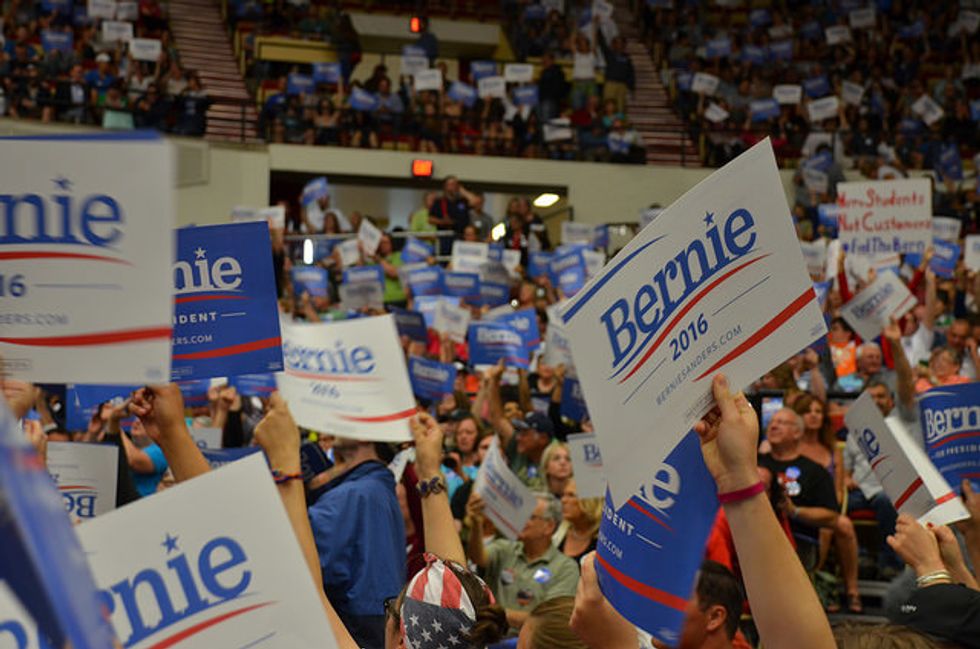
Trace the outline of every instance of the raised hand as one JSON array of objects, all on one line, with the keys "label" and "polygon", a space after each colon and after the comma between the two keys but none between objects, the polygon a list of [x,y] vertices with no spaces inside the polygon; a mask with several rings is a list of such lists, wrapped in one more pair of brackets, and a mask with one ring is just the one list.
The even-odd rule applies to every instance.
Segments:
[{"label": "raised hand", "polygon": [[757,415],[742,392],[732,395],[726,376],[719,374],[713,378],[712,389],[718,407],[705,418],[695,424],[694,429],[701,439],[701,448],[706,466],[714,478],[720,494],[749,487],[759,482],[756,464],[759,428]]},{"label": "raised hand", "polygon": [[412,417],[410,424],[412,435],[415,442],[416,456],[415,465],[420,479],[427,480],[440,475],[440,469],[443,453],[443,439],[444,435],[441,427],[428,413],[420,412]]},{"label": "raised hand", "polygon": [[900,514],[897,520],[895,534],[888,536],[887,541],[889,545],[919,576],[945,569],[936,537],[928,530],[907,514]]},{"label": "raised hand", "polygon": [[256,442],[263,448],[272,468],[287,473],[296,473],[300,471],[300,439],[299,430],[290,412],[287,404],[282,398],[278,392],[274,392],[270,398],[268,411],[255,428],[254,435]]}]

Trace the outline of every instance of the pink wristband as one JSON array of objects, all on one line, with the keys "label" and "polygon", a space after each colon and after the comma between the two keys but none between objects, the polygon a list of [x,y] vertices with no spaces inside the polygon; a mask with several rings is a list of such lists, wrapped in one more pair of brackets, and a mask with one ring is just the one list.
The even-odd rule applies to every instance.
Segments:
[{"label": "pink wristband", "polygon": [[755,496],[765,491],[765,485],[761,481],[753,485],[742,489],[720,494],[718,494],[718,501],[723,505],[742,501]]}]

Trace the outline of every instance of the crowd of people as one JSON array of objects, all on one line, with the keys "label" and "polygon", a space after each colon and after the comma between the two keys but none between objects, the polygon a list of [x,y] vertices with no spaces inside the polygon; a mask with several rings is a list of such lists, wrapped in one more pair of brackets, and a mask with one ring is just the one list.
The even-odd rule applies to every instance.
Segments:
[{"label": "crowd of people", "polygon": [[89,16],[83,3],[74,9],[71,2],[32,2],[17,0],[5,3],[0,22],[0,116],[77,124],[91,124],[113,129],[147,128],[184,136],[202,136],[206,129],[206,113],[211,101],[196,72],[182,68],[161,3],[154,0],[118,4],[131,6],[130,10],[116,9],[115,16]]},{"label": "crowd of people", "polygon": [[[830,333],[733,396],[722,376],[713,385],[720,412],[698,425],[706,462],[722,494],[738,493],[762,479],[764,490],[722,504],[705,549],[705,562],[689,606],[679,647],[744,646],[757,636],[766,647],[832,646],[826,613],[862,613],[868,601],[860,589],[859,575],[891,583],[884,611],[899,627],[845,626],[835,629],[838,646],[935,646],[929,635],[963,647],[977,647],[979,593],[970,567],[980,560],[980,496],[965,485],[954,485],[973,518],[956,528],[925,528],[908,516],[899,516],[842,418],[855,397],[869,392],[883,415],[898,415],[923,445],[916,395],[936,387],[976,381],[980,332],[980,276],[959,263],[953,280],[939,280],[930,268],[930,253],[902,272],[920,306],[883,329],[877,340],[860,340],[839,311],[877,272],[856,275],[849,256],[839,250],[814,281],[830,280],[824,309]],[[546,345],[536,348],[528,370],[504,366],[474,367],[467,342],[430,326],[425,341],[402,336],[403,354],[457,365],[454,389],[437,399],[418,397],[412,444],[397,446],[312,431],[315,441],[306,441],[324,461],[319,470],[279,487],[300,539],[342,647],[429,646],[407,620],[418,602],[434,605],[415,584],[429,574],[457,580],[470,600],[426,614],[462,625],[459,641],[478,648],[509,639],[522,647],[637,647],[639,633],[602,598],[593,564],[603,513],[602,499],[579,497],[566,437],[593,428],[587,412],[571,419],[561,397],[576,368],[548,362]],[[436,256],[459,240],[517,253],[505,296],[497,306],[461,299],[474,321],[521,309],[532,308],[543,340],[555,305],[565,298],[557,278],[530,272],[538,254],[578,249],[605,254],[601,242],[556,245],[524,196],[510,202],[505,236],[494,238],[480,197],[451,176],[412,218],[412,240],[385,231],[375,253],[359,241],[356,260],[340,253],[339,242],[356,237],[367,217],[332,204],[327,190],[286,219],[290,229],[312,238],[325,233],[340,236],[319,239],[311,265],[327,269],[327,294],[315,297],[290,279],[306,252],[287,245],[282,229],[273,229],[273,255],[284,317],[310,322],[366,317],[422,304],[404,279],[401,251],[408,242],[430,242],[432,255],[414,266],[436,265]],[[288,476],[299,464],[301,436],[281,398],[244,398],[232,386],[214,382],[205,404],[186,408],[178,386],[153,387],[97,409],[86,430],[67,430],[63,396],[7,379],[3,392],[21,416],[34,409],[23,425],[34,440],[115,443],[120,449],[118,504],[122,506],[207,470],[183,423],[220,428],[225,448],[261,445],[273,468]],[[494,451],[535,495],[536,507],[515,541],[504,538],[494,526],[474,485],[478,469]],[[382,268],[384,305],[350,309],[338,298],[352,268],[368,265]],[[867,511],[877,524],[877,535],[860,539],[848,512]],[[751,625],[740,624],[744,605],[751,607]],[[119,422],[138,415],[128,431]],[[854,644],[872,635],[880,644]]]},{"label": "crowd of people", "polygon": [[[253,61],[251,74],[267,91],[259,126],[269,141],[299,144],[319,144],[371,148],[389,146],[423,151],[633,163],[645,163],[642,139],[626,117],[628,98],[636,87],[633,65],[614,21],[589,14],[589,3],[571,3],[564,14],[556,10],[517,12],[509,28],[520,61],[540,56],[533,79],[516,82],[482,94],[480,80],[505,74],[504,65],[490,61],[459,61],[459,79],[452,79],[446,61],[439,60],[439,40],[422,18],[417,42],[404,52],[409,56],[422,57],[442,73],[439,88],[417,88],[416,73],[393,77],[384,63],[376,66],[369,77],[351,80],[361,58],[360,40],[348,13],[331,13],[315,3],[297,7],[242,3],[232,19],[235,25],[249,24],[261,32],[327,40],[337,51],[338,65],[335,75],[319,77],[315,66]],[[290,81],[294,79],[312,81],[301,85]]]}]

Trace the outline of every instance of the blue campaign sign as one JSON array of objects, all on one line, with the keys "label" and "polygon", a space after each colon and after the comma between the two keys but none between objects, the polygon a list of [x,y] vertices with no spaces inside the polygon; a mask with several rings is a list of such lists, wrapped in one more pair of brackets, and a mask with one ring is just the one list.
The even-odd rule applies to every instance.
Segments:
[{"label": "blue campaign sign", "polygon": [[428,266],[430,267],[416,269],[409,272],[407,276],[407,284],[413,296],[429,296],[442,294],[443,290],[443,278],[444,272],[441,266]]},{"label": "blue campaign sign", "polygon": [[330,192],[328,183],[328,179],[324,176],[320,176],[310,181],[305,185],[301,195],[301,203],[305,206],[329,194]]},{"label": "blue campaign sign", "polygon": [[943,180],[963,181],[963,165],[959,150],[958,143],[946,143],[942,148],[936,162],[935,169],[940,175]]},{"label": "blue campaign sign", "polygon": [[980,491],[980,405],[980,382],[936,387],[919,396],[920,415],[928,456],[954,490],[959,493],[962,480],[969,479],[974,491]]},{"label": "blue campaign sign", "polygon": [[478,82],[482,78],[494,76],[497,74],[497,64],[493,61],[471,61],[470,66],[471,76],[474,83]]},{"label": "blue campaign sign", "polygon": [[585,260],[580,249],[574,249],[561,254],[557,254],[552,260],[550,266],[551,282],[560,289],[565,297],[570,297],[574,295],[584,286],[587,276]]},{"label": "blue campaign sign", "polygon": [[358,111],[373,111],[378,108],[379,102],[377,96],[359,87],[354,86],[352,89],[349,99],[351,108]]},{"label": "blue campaign sign", "polygon": [[73,32],[69,31],[60,31],[47,29],[41,31],[41,39],[42,47],[45,52],[55,51],[59,51],[65,54],[72,53],[74,46]]},{"label": "blue campaign sign", "polygon": [[498,322],[476,322],[470,324],[468,332],[468,341],[470,354],[470,363],[475,366],[496,364],[500,359],[504,359],[506,365],[523,369],[527,369],[529,364],[529,355],[521,334],[512,327],[504,323]]},{"label": "blue campaign sign", "polygon": [[827,281],[819,282],[814,283],[814,289],[819,303],[821,307],[825,306],[829,291],[832,284],[832,279]]},{"label": "blue campaign sign", "polygon": [[177,258],[174,264],[175,299],[172,360],[172,379],[177,380],[278,371],[283,367],[277,296],[268,225],[262,222],[245,222],[220,225],[183,228],[177,231]]},{"label": "blue campaign sign", "polygon": [[435,254],[432,246],[414,237],[409,237],[406,241],[401,252],[401,261],[406,264],[428,262],[426,261]]},{"label": "blue campaign sign", "polygon": [[341,77],[340,62],[328,62],[326,63],[312,63],[312,77],[315,83],[319,83],[334,84],[339,82]]},{"label": "blue campaign sign", "polygon": [[603,224],[595,227],[592,245],[596,248],[608,248],[610,243],[609,228],[608,224]]},{"label": "blue campaign sign", "polygon": [[86,431],[89,422],[99,406],[103,403],[117,399],[124,399],[141,386],[129,385],[88,385],[76,384],[68,387],[66,391],[66,426],[69,431]]},{"label": "blue campaign sign", "polygon": [[614,608],[630,621],[664,644],[675,646],[685,619],[685,611],[703,556],[705,543],[714,521],[718,507],[715,482],[703,464],[698,436],[690,431],[675,448],[647,483],[617,511],[613,511],[612,501],[608,493],[597,545],[596,568],[601,589]]},{"label": "blue campaign sign", "polygon": [[527,272],[529,277],[536,278],[549,273],[550,263],[553,257],[552,253],[544,251],[533,251],[528,253],[528,265]]},{"label": "blue campaign sign", "polygon": [[[933,255],[930,261],[929,267],[938,276],[945,278],[953,278],[956,266],[961,254],[961,249],[958,244],[935,238],[933,238]],[[921,263],[922,255],[915,253],[907,253],[904,261],[913,268],[918,267]]]},{"label": "blue campaign sign", "polygon": [[725,36],[708,41],[706,45],[706,54],[707,58],[715,58],[726,57],[730,55],[732,50],[731,40]]},{"label": "blue campaign sign", "polygon": [[838,227],[839,209],[837,205],[832,203],[818,204],[818,215],[819,225],[823,226],[835,232],[837,231]]},{"label": "blue campaign sign", "polygon": [[288,75],[287,80],[287,94],[292,95],[311,94],[314,90],[314,80],[312,76],[298,73],[293,73]]},{"label": "blue campaign sign", "polygon": [[425,319],[422,313],[396,307],[390,307],[390,310],[394,317],[396,326],[399,336],[406,336],[413,341],[428,342],[427,327]]},{"label": "blue campaign sign", "polygon": [[453,364],[442,363],[415,356],[409,357],[408,371],[413,392],[419,398],[431,400],[441,399],[443,395],[453,393],[457,371]]},{"label": "blue campaign sign", "polygon": [[491,307],[498,306],[505,304],[510,300],[510,286],[506,283],[490,281],[481,281],[479,303],[480,306],[486,305]]},{"label": "blue campaign sign", "polygon": [[235,388],[240,396],[250,397],[254,396],[261,397],[269,397],[277,388],[274,374],[270,373],[265,373],[261,374],[247,374],[230,377],[229,381],[229,385]]},{"label": "blue campaign sign", "polygon": [[368,266],[357,266],[344,269],[343,276],[343,283],[348,284],[364,282],[375,282],[384,285],[384,274],[381,265],[370,265]]},{"label": "blue campaign sign", "polygon": [[206,406],[209,404],[208,393],[211,383],[209,379],[198,379],[187,381],[178,381],[177,384],[183,396],[185,407],[192,408]]},{"label": "blue campaign sign", "polygon": [[416,310],[423,315],[426,329],[432,328],[434,323],[435,313],[441,303],[445,302],[454,306],[459,306],[460,302],[459,298],[454,296],[436,295],[426,295],[413,298],[413,303]]},{"label": "blue campaign sign", "polygon": [[444,287],[446,295],[455,296],[471,302],[478,301],[480,297],[480,290],[481,284],[479,275],[475,273],[453,272],[446,272],[444,276]]},{"label": "blue campaign sign", "polygon": [[924,33],[925,29],[923,21],[920,19],[911,24],[900,27],[898,32],[898,36],[903,39],[912,39],[921,37]]},{"label": "blue campaign sign", "polygon": [[780,113],[780,106],[777,100],[772,98],[755,100],[750,103],[750,109],[751,119],[753,122],[764,121],[768,119],[773,119],[778,117]]},{"label": "blue campaign sign", "polygon": [[815,99],[823,97],[830,94],[830,87],[829,82],[826,76],[817,76],[811,78],[805,79],[802,84],[804,90],[808,97]]},{"label": "blue campaign sign", "polygon": [[492,320],[496,322],[501,322],[509,325],[521,334],[525,347],[529,350],[535,349],[541,342],[540,329],[537,316],[535,309],[531,307],[501,315]]},{"label": "blue campaign sign", "polygon": [[325,268],[318,266],[298,266],[292,268],[291,273],[295,296],[300,296],[305,292],[312,297],[326,297],[328,285],[328,274]]},{"label": "blue campaign sign", "polygon": [[743,46],[742,55],[742,60],[758,65],[763,65],[767,62],[769,55],[768,48],[750,45]]},{"label": "blue campaign sign", "polygon": [[771,24],[772,21],[770,13],[767,9],[761,8],[752,10],[749,14],[749,22],[754,27],[762,27]]},{"label": "blue campaign sign", "polygon": [[769,44],[769,51],[773,59],[780,61],[788,61],[793,59],[793,40],[783,40],[781,41],[775,41]]},{"label": "blue campaign sign", "polygon": [[454,81],[450,86],[448,93],[449,98],[454,101],[461,103],[467,107],[471,107],[476,103],[477,97],[477,90],[472,86],[460,81]]},{"label": "blue campaign sign", "polygon": [[587,407],[579,381],[575,379],[566,377],[564,380],[562,390],[562,397],[560,405],[560,412],[561,416],[574,421],[581,422],[587,417],[588,413]]},{"label": "blue campaign sign", "polygon": [[248,447],[223,449],[200,449],[202,454],[212,469],[217,469],[224,465],[244,458],[256,453],[261,453],[262,449],[258,446],[252,446]]},{"label": "blue campaign sign", "polygon": [[60,11],[63,13],[69,13],[73,4],[73,0],[42,0],[41,5],[42,9],[47,12]]},{"label": "blue campaign sign", "polygon": [[533,85],[527,85],[514,88],[513,95],[514,103],[519,106],[523,105],[530,106],[537,106],[539,99],[537,86]]},{"label": "blue campaign sign", "polygon": [[[5,581],[38,626],[39,634],[49,646],[111,647],[115,636],[102,609],[102,601],[84,554],[65,508],[64,501],[47,471],[44,463],[27,444],[19,425],[0,399],[0,500],[3,504],[3,514],[0,518],[0,580]],[[26,640],[20,643],[12,626],[3,625],[0,629],[14,635],[15,646],[26,647]]]}]

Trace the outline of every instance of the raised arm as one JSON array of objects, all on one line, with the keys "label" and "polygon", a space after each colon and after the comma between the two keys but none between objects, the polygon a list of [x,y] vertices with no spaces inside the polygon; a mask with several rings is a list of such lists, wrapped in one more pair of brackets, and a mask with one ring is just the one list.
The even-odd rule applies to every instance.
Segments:
[{"label": "raised arm", "polygon": [[498,364],[487,369],[485,373],[487,384],[487,397],[489,405],[489,418],[492,426],[499,438],[501,451],[506,448],[514,434],[513,427],[503,414],[503,408],[500,395],[500,378],[504,370],[504,363],[502,359]]},{"label": "raised arm", "polygon": [[333,608],[324,592],[321,569],[314,539],[307,512],[302,480],[292,477],[301,475],[300,451],[300,434],[285,402],[276,391],[270,399],[268,412],[255,428],[255,439],[265,452],[271,468],[279,473],[278,490],[293,531],[296,537],[323,607],[341,649],[357,649],[357,645]]},{"label": "raised arm", "polygon": [[910,409],[914,407],[915,397],[915,377],[901,342],[901,331],[896,319],[891,319],[890,323],[882,330],[882,335],[890,344],[897,380],[897,395],[901,404]]},{"label": "raised arm", "polygon": [[455,526],[441,469],[441,463],[443,452],[443,432],[441,427],[428,413],[420,412],[411,419],[412,434],[415,441],[416,455],[415,467],[419,482],[426,552],[433,554],[444,560],[451,560],[465,566],[466,556]]},{"label": "raised arm", "polygon": [[713,413],[695,425],[705,463],[715,480],[719,494],[732,494],[731,499],[723,506],[730,525],[741,567],[747,592],[762,642],[769,649],[832,649],[835,644],[827,619],[805,571],[781,528],[763,491],[757,489],[756,451],[758,443],[758,418],[743,393],[732,395],[724,375],[716,375],[712,387],[720,416]]},{"label": "raised arm", "polygon": [[483,503],[482,498],[474,489],[467,503],[465,523],[469,529],[466,549],[468,557],[473,564],[480,568],[486,568],[488,561],[486,550],[483,541]]},{"label": "raised arm", "polygon": [[129,410],[138,416],[149,434],[158,444],[162,450],[177,482],[185,481],[210,471],[210,467],[188,431],[184,417],[184,402],[178,386],[173,384],[142,388],[134,393]]}]

